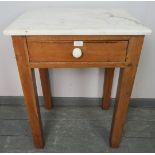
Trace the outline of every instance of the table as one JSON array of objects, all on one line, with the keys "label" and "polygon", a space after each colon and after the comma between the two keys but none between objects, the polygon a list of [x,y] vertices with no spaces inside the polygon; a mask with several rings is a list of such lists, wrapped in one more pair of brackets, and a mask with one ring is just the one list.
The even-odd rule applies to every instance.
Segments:
[{"label": "table", "polygon": [[52,108],[51,92],[49,84],[48,69],[49,68],[81,67],[79,68],[90,67],[105,68],[105,79],[102,108],[108,109],[109,107],[114,70],[116,67],[120,67],[120,72],[115,106],[114,110],[110,138],[110,145],[113,147],[119,147],[121,139],[122,132],[126,117],[130,98],[139,60],[143,42],[145,35],[151,34],[151,30],[143,25],[135,18],[122,9],[88,9],[84,8],[82,9],[78,8],[74,9],[68,8],[59,8],[55,9],[51,8],[44,8],[42,9],[32,10],[25,13],[19,17],[9,26],[4,30],[4,34],[12,36],[13,45],[17,63],[26,105],[35,146],[38,148],[44,148],[44,141],[39,107],[35,83],[34,68],[39,68],[39,70],[44,98],[46,108],[48,109]]}]

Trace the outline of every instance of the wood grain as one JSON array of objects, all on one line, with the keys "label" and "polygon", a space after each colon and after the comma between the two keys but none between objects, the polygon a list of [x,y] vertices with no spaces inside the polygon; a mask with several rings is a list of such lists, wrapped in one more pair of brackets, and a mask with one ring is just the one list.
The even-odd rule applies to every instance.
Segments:
[{"label": "wood grain", "polygon": [[110,106],[110,103],[111,93],[113,80],[114,72],[115,69],[113,68],[106,68],[105,71],[104,82],[103,97],[102,108],[106,110],[108,110]]},{"label": "wood grain", "polygon": [[128,107],[134,81],[137,69],[139,59],[143,42],[144,36],[137,36],[132,38],[131,37],[129,44],[127,59],[128,62],[131,63],[131,66],[127,66],[127,67],[120,70],[120,74],[118,86],[116,101],[116,103],[114,111],[112,125],[111,129],[110,144],[113,147],[119,147],[121,139],[121,137],[127,114]]},{"label": "wood grain", "polygon": [[107,68],[118,67],[123,68],[129,65],[129,66],[131,65],[126,62],[30,62],[30,66],[33,68],[87,68],[85,67],[90,68],[88,67],[95,68]]},{"label": "wood grain", "polygon": [[29,54],[30,62],[44,62],[48,61],[55,62],[95,62],[93,61],[100,62],[124,62],[126,57],[126,52],[128,44],[128,41],[109,41],[95,42],[93,41],[89,42],[85,42],[84,41],[83,46],[77,48],[80,48],[82,52],[82,56],[78,59],[73,57],[72,52],[74,48],[76,48],[73,41],[69,42],[60,41],[58,42],[29,42],[28,45]]},{"label": "wood grain", "polygon": [[33,137],[35,146],[38,148],[43,148],[44,144],[43,133],[39,107],[36,89],[35,79],[34,74],[34,69],[31,69],[29,66],[28,55],[27,51],[26,38],[21,36],[14,36],[12,37],[14,49],[16,57],[18,68],[19,73],[23,91],[25,100],[25,102],[27,109],[30,123],[32,130]]},{"label": "wood grain", "polygon": [[40,79],[41,81],[42,90],[44,98],[45,106],[47,109],[51,109],[52,107],[52,103],[51,92],[50,83],[48,69],[46,68],[39,68]]},{"label": "wood grain", "polygon": [[[82,68],[89,67],[106,68],[105,81],[103,98],[103,108],[108,109],[112,85],[112,81],[115,67],[121,67],[118,87],[116,104],[114,110],[110,139],[110,145],[113,147],[118,147],[120,143],[124,124],[127,113],[130,98],[137,68],[142,46],[143,42],[144,36],[82,36],[78,36],[13,36],[12,38],[20,77],[24,94],[33,136],[36,147],[41,148],[44,146],[44,142],[42,132],[42,128],[37,96],[35,85],[34,72],[33,68],[39,68],[42,86],[45,102],[46,108],[51,108],[52,105],[51,100],[51,95],[48,76],[48,72],[47,68],[71,68],[75,67]],[[82,47],[83,55],[79,60],[73,58],[71,53],[74,47],[73,45],[73,41],[84,41],[84,46]]]}]

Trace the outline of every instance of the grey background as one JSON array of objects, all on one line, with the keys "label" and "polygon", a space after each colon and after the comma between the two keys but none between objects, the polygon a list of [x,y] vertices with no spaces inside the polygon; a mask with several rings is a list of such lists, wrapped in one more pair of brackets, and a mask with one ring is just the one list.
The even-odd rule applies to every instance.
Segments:
[{"label": "grey background", "polygon": [[[18,74],[16,63],[11,42],[11,38],[2,34],[2,32],[5,28],[10,23],[23,12],[33,8],[44,7],[49,7],[53,8],[58,7],[80,7],[99,8],[123,8],[129,11],[133,15],[141,20],[143,23],[151,28],[153,32],[151,36],[146,36],[140,61],[133,91],[132,97],[137,98],[155,98],[155,60],[155,49],[154,45],[155,39],[154,33],[155,25],[154,14],[155,16],[155,2],[0,2],[0,73],[0,96],[19,96],[23,95]],[[102,95],[103,81],[104,69],[97,69],[50,69],[50,76],[53,96],[60,97],[101,97]],[[114,84],[112,93],[112,97],[115,97],[116,90],[119,70],[117,69],[115,73]],[[36,71],[37,82],[38,90],[39,95],[42,95],[39,78],[38,77],[38,71]]]}]

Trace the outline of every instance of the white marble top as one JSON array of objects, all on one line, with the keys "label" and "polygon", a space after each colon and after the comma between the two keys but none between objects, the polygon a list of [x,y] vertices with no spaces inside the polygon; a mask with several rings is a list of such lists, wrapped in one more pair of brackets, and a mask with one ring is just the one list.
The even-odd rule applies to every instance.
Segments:
[{"label": "white marble top", "polygon": [[25,13],[19,17],[9,26],[4,30],[4,34],[7,35],[147,35],[151,33],[151,30],[142,24],[141,25],[140,21],[133,17],[125,11],[121,9],[96,9],[92,8],[88,9],[72,8],[59,8],[55,9],[51,8],[44,8],[42,9],[41,9],[29,11]]}]

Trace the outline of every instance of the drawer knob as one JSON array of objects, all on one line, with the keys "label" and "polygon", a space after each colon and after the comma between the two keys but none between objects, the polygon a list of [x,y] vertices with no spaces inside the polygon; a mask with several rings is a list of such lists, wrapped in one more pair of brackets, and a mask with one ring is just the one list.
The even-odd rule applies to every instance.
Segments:
[{"label": "drawer knob", "polygon": [[72,54],[74,58],[80,58],[82,56],[82,52],[80,48],[74,48]]}]

